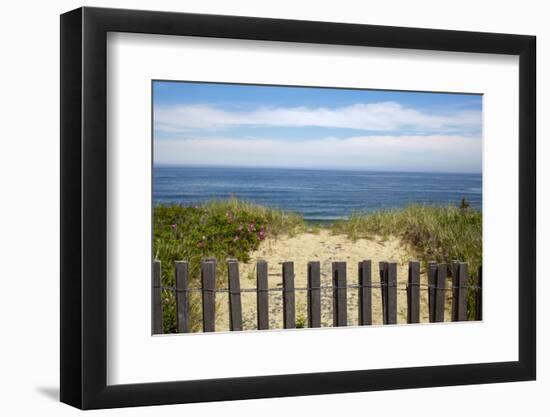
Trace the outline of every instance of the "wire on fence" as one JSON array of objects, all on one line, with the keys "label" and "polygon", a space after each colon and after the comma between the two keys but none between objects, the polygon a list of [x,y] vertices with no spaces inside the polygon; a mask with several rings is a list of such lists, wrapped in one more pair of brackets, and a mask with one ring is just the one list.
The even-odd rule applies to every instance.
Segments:
[{"label": "wire on fence", "polygon": [[193,288],[179,289],[173,286],[168,286],[164,285],[160,286],[155,286],[152,288],[161,288],[162,290],[176,292],[211,292],[236,294],[254,292],[287,292],[298,291],[327,290],[348,289],[371,288],[394,287],[399,291],[406,291],[411,287],[417,286],[426,290],[433,289],[449,291],[456,289],[472,289],[477,290],[482,288],[476,285],[458,286],[439,287],[435,285],[427,284],[417,284],[395,285],[382,283],[384,284],[358,285],[360,284],[349,284],[345,286],[326,286],[304,287],[287,288],[279,287],[263,289],[260,290],[256,288],[242,288],[238,291],[231,292],[228,288],[205,289],[197,287]]}]

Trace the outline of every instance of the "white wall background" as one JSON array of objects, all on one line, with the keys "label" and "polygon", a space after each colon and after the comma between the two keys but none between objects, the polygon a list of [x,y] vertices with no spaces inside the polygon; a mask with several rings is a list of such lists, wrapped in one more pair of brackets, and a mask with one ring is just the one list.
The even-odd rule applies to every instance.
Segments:
[{"label": "white wall background", "polygon": [[[0,25],[2,60],[0,67],[1,129],[0,175],[2,194],[0,209],[0,243],[2,288],[0,292],[0,315],[2,336],[0,344],[0,410],[2,415],[75,415],[78,411],[58,402],[59,357],[59,289],[59,14],[82,5],[78,1],[62,0],[55,2],[10,2],[3,5]],[[205,13],[228,14],[434,28],[531,34],[538,37],[538,92],[539,240],[538,256],[540,260],[549,252],[550,223],[539,214],[550,209],[550,191],[542,187],[549,178],[550,168],[542,166],[542,161],[550,161],[550,147],[541,139],[549,134],[550,122],[543,119],[550,95],[550,84],[543,73],[550,74],[550,29],[544,2],[533,0],[513,1],[481,1],[462,0],[458,2],[407,0],[379,2],[277,0],[268,2],[249,0],[189,0],[185,2],[164,0],[88,1],[86,5]],[[517,415],[542,416],[550,412],[548,400],[550,368],[547,358],[550,340],[550,304],[542,298],[550,292],[550,286],[539,261],[538,310],[538,382],[321,396],[98,411],[93,415],[205,415],[248,416],[255,415],[274,416],[313,413],[320,416],[339,414],[344,410],[361,415],[397,415],[448,416]]]}]

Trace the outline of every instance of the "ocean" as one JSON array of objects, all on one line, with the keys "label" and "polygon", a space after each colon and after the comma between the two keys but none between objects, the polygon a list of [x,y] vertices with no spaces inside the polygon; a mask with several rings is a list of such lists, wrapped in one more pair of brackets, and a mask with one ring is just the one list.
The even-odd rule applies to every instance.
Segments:
[{"label": "ocean", "polygon": [[414,203],[445,205],[450,204],[459,205],[462,198],[466,199],[472,207],[481,209],[482,201],[482,174],[382,172],[362,171],[251,168],[162,167],[158,166],[153,168],[153,204],[169,204],[198,205],[213,199],[223,199],[234,197],[260,204],[300,213],[309,221],[327,221],[346,218],[353,212],[370,212],[382,209],[401,208]]}]

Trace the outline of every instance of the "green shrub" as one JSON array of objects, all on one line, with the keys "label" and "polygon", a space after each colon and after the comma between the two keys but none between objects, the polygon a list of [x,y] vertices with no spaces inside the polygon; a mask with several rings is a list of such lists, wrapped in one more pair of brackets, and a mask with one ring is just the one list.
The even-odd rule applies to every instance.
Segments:
[{"label": "green shrub", "polygon": [[[242,262],[248,262],[250,252],[256,250],[260,242],[270,236],[274,236],[282,233],[291,234],[306,229],[301,216],[244,202],[234,199],[213,202],[200,206],[158,205],[154,207],[154,239],[153,244],[154,258],[161,261],[162,269],[162,285],[171,286],[175,285],[174,270],[174,260],[185,260],[189,261],[189,272],[190,286],[200,287],[200,263],[202,259],[213,257],[217,259],[217,275],[220,285],[224,287],[227,273],[225,262],[226,258],[234,258]],[[176,331],[174,294],[170,291],[163,291],[164,327],[165,334]],[[198,293],[190,293],[190,319],[191,331],[198,331],[201,327],[201,310]]]},{"label": "green shrub", "polygon": [[306,328],[307,326],[307,320],[305,316],[303,314],[299,313],[298,313],[296,317],[296,322],[295,324],[296,328],[300,329],[301,328]]}]

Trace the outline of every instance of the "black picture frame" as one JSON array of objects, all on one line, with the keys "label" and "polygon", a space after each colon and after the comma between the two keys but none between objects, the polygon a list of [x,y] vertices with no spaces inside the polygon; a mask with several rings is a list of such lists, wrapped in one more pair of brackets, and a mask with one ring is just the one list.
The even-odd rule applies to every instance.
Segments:
[{"label": "black picture frame", "polygon": [[[531,36],[273,19],[96,8],[84,7],[61,15],[61,196],[61,401],[82,409],[89,409],[291,396],[533,380],[536,376],[536,93],[536,38]],[[106,310],[107,182],[106,40],[108,32],[122,32],[345,45],[519,55],[519,326],[519,361],[506,362],[264,376],[107,386],[107,314]]]}]

